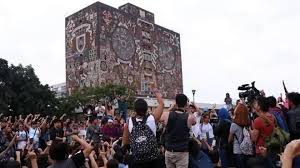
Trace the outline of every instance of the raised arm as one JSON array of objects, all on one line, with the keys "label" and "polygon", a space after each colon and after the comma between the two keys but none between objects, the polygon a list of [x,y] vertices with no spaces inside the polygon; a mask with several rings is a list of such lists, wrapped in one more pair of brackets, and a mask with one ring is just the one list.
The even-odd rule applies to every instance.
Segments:
[{"label": "raised arm", "polygon": [[77,135],[72,135],[72,139],[78,142],[78,144],[79,142],[82,147],[83,145],[84,151],[83,149],[83,153],[86,158],[89,157],[89,156],[93,149],[93,147],[84,140],[79,138]]},{"label": "raised arm", "polygon": [[282,164],[282,168],[290,168],[292,167],[294,158],[300,155],[300,140],[295,140],[291,142],[287,145],[281,158]]},{"label": "raised arm", "polygon": [[57,117],[55,116],[53,116],[51,121],[50,122],[50,126],[51,126],[53,122]]},{"label": "raised arm", "polygon": [[38,127],[42,128],[46,128],[45,127],[47,123],[47,116],[42,122],[40,126]]},{"label": "raised arm", "polygon": [[16,139],[16,135],[15,135],[12,140],[9,144],[7,148],[3,151],[0,153],[0,157],[4,155],[14,144]]},{"label": "raised arm", "polygon": [[115,114],[115,110],[113,106],[111,106],[110,113],[114,119]]},{"label": "raised arm", "polygon": [[125,146],[123,145],[128,145],[129,143],[129,130],[127,122],[124,126],[124,128],[122,140],[122,145]]},{"label": "raised arm", "polygon": [[175,102],[173,103],[175,104],[170,105],[172,106],[168,108],[169,113],[170,112],[173,111],[177,109],[177,106]]},{"label": "raised arm", "polygon": [[19,162],[20,166],[21,164],[21,152],[20,151],[16,151],[16,161]]},{"label": "raised arm", "polygon": [[95,156],[95,151],[92,151],[90,155],[89,154],[89,158],[91,162],[91,168],[98,168],[97,162],[95,161],[94,154]]},{"label": "raised arm", "polygon": [[52,140],[51,140],[47,142],[47,146],[42,153],[43,154],[49,155],[47,154],[49,154],[49,150],[52,143]]},{"label": "raised arm", "polygon": [[37,114],[35,115],[34,116],[34,117],[32,121],[36,121],[39,117],[39,115]]},{"label": "raised arm", "polygon": [[22,119],[22,115],[19,115],[19,121],[23,120]]},{"label": "raised arm", "polygon": [[34,151],[30,151],[28,154],[28,158],[30,159],[31,165],[32,168],[38,168],[37,159],[37,157]]},{"label": "raised arm", "polygon": [[11,121],[12,116],[9,116],[8,119],[7,123],[9,124],[13,123]]},{"label": "raised arm", "polygon": [[154,93],[157,99],[158,103],[158,105],[153,115],[155,119],[155,120],[157,123],[160,119],[162,115],[164,108],[164,101],[161,94],[157,88],[155,83],[153,82],[150,83],[150,84],[152,92]]},{"label": "raised arm", "polygon": [[29,130],[30,126],[28,124],[28,120],[30,116],[33,116],[30,114],[25,118],[24,122],[25,128],[26,126]]},{"label": "raised arm", "polygon": [[60,118],[61,121],[63,121],[63,120],[66,115],[65,112]]},{"label": "raised arm", "polygon": [[197,111],[198,113],[199,111],[201,109],[197,106],[195,102],[192,102],[192,103]]},{"label": "raised arm", "polygon": [[100,152],[100,157],[102,158],[104,165],[105,166],[100,168],[107,168],[108,159],[107,158],[107,153],[105,151],[103,145],[102,148]]}]

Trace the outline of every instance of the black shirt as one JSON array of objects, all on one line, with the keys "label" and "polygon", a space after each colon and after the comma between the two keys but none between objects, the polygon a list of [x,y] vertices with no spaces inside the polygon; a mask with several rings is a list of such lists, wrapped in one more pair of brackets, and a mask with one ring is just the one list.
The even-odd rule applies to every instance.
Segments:
[{"label": "black shirt", "polygon": [[52,128],[52,130],[51,128],[49,132],[50,136],[50,140],[56,140],[56,136],[57,137],[63,138],[64,133],[62,129],[61,128],[55,129],[57,128]]},{"label": "black shirt", "polygon": [[214,130],[214,135],[217,136],[217,139],[219,143],[221,148],[226,148],[228,144],[228,138],[230,130],[231,122],[232,121],[226,120],[220,120],[218,124],[216,126]]},{"label": "black shirt", "polygon": [[189,114],[184,112],[180,113],[181,112],[170,112],[169,115],[168,122],[166,127],[165,138],[165,148],[169,151],[180,152],[184,152],[188,151],[188,143],[190,134],[189,133],[190,128],[189,130],[187,123]]}]

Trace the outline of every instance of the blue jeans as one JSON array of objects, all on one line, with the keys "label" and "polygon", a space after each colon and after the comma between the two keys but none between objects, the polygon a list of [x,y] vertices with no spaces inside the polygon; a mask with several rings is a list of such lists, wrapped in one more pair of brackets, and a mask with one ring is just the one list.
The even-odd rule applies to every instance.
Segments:
[{"label": "blue jeans", "polygon": [[229,161],[230,157],[229,159],[228,154],[226,150],[224,149],[220,149],[219,152],[219,154],[221,162],[221,167],[223,168],[227,168],[229,165]]}]

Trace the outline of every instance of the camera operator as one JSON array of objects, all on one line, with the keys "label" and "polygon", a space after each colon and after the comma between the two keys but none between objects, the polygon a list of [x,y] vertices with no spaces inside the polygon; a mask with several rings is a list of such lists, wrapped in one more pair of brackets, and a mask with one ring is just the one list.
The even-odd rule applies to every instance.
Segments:
[{"label": "camera operator", "polygon": [[262,151],[260,151],[260,147],[264,147],[265,145],[266,138],[272,135],[273,131],[275,127],[275,123],[276,121],[274,117],[268,112],[269,110],[269,103],[267,98],[263,97],[259,97],[254,103],[255,110],[258,116],[254,121],[252,125],[252,129],[254,129],[250,131],[252,141],[255,143],[256,150],[256,154],[259,155],[263,154],[262,153]]},{"label": "camera operator", "polygon": [[253,122],[258,116],[255,112],[255,109],[254,104],[255,100],[259,97],[264,97],[264,92],[260,92],[255,86],[255,81],[251,83],[251,87],[249,84],[245,84],[238,87],[238,90],[245,91],[239,93],[240,101],[241,103],[246,104],[249,110],[249,117],[252,124]]}]

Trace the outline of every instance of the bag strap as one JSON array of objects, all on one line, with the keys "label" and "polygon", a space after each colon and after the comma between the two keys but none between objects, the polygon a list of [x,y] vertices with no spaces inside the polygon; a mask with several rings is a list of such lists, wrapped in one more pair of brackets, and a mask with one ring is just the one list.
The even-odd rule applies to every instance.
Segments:
[{"label": "bag strap", "polygon": [[142,121],[143,124],[146,124],[147,120],[150,115],[148,114],[145,116],[144,117]]},{"label": "bag strap", "polygon": [[132,117],[131,119],[134,127],[135,126],[137,125],[136,117]]},{"label": "bag strap", "polygon": [[277,121],[275,117],[271,114],[270,114],[272,118],[273,118],[275,122],[272,122],[268,117],[268,115],[267,117],[265,114],[258,116],[261,117],[265,122],[266,120],[269,124],[273,124],[272,123],[276,126],[274,127],[277,127]]},{"label": "bag strap", "polygon": [[34,133],[33,136],[33,140],[36,134],[36,132],[38,128],[36,128]]},{"label": "bag strap", "polygon": [[[275,128],[277,127],[277,123],[276,119],[273,118],[276,118],[272,115],[271,114],[272,118],[276,121],[274,122],[272,122],[265,114],[258,116],[262,118],[260,119],[264,119],[262,120],[266,121],[270,124],[272,124],[273,123]],[[271,137],[273,133],[269,136],[267,136],[263,134],[261,134],[264,139],[264,140],[269,137]],[[273,132],[275,131],[274,129]]]},{"label": "bag strap", "polygon": [[242,141],[240,143],[236,134],[234,134],[234,136],[239,144],[241,144],[243,142],[244,138],[244,127],[238,125],[242,130]]},{"label": "bag strap", "polygon": [[240,143],[235,133],[234,136],[235,140],[236,139],[240,146],[241,143],[241,141]]}]

